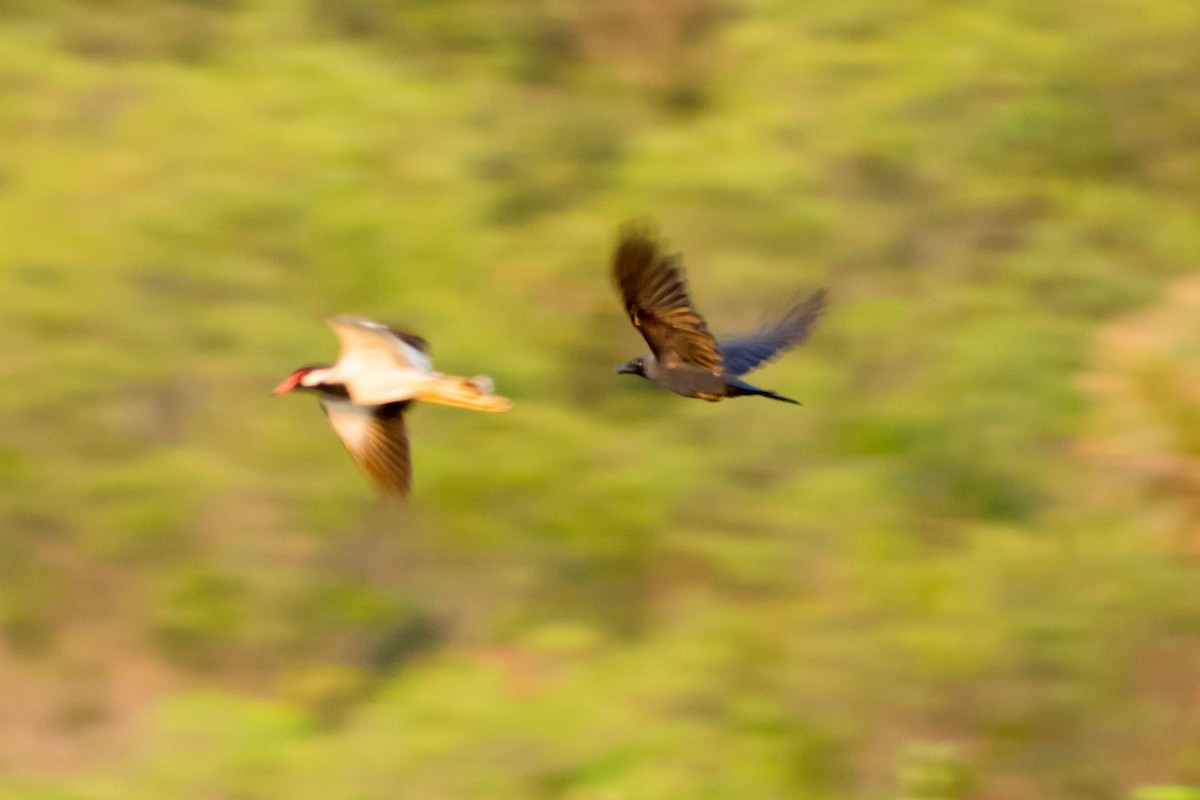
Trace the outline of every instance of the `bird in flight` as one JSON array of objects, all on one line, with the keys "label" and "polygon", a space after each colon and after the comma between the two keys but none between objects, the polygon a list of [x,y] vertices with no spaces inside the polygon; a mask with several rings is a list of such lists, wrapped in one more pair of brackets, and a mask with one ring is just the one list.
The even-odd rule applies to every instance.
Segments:
[{"label": "bird in flight", "polygon": [[613,258],[613,278],[629,318],[649,345],[651,353],[633,359],[617,368],[617,373],[640,375],[680,395],[714,402],[726,397],[756,395],[799,405],[798,401],[744,382],[741,377],[806,339],[813,324],[825,308],[825,290],[816,291],[804,301],[794,306],[777,322],[745,336],[718,342],[688,296],[685,278],[677,254],[663,254],[659,241],[643,226],[626,226],[622,231]]},{"label": "bird in flight", "polygon": [[358,466],[384,490],[407,497],[411,484],[411,456],[404,415],[412,403],[419,400],[484,411],[498,412],[510,410],[510,401],[493,393],[492,380],[484,375],[471,378],[444,375],[433,371],[425,339],[383,324],[348,315],[338,315],[327,320],[342,345],[337,361],[331,365],[310,365],[295,370],[273,390],[278,395],[297,390],[314,391],[333,428]]}]

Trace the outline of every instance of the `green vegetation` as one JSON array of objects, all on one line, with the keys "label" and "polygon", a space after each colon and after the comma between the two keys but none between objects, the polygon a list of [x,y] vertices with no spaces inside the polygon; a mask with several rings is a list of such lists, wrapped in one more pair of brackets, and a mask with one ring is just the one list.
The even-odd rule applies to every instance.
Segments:
[{"label": "green vegetation", "polygon": [[[768,0],[509,0],[0,0],[0,308],[3,312],[0,476],[0,795],[24,800],[425,798],[704,799],[1193,798],[1200,783],[1200,596],[1197,592],[1200,304],[1190,275],[1200,263],[1199,5],[1191,1],[855,0],[822,5]],[[751,327],[794,292],[825,284],[833,306],[808,347],[764,371],[761,383],[804,401],[802,409],[747,399],[713,405],[681,400],[611,371],[642,348],[608,286],[607,259],[620,220],[652,216],[686,257],[698,303],[718,332]],[[341,310],[399,322],[426,335],[447,372],[488,372],[517,408],[503,416],[424,407],[414,412],[415,498],[407,516],[379,505],[312,403],[268,394],[292,368],[335,354],[323,317]]]}]

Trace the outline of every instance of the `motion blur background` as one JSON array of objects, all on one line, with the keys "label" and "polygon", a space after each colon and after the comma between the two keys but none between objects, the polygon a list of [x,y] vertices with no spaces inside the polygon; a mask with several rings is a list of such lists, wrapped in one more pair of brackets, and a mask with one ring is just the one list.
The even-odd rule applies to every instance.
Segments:
[{"label": "motion blur background", "polygon": [[[474,799],[1196,798],[1200,774],[1200,91],[1200,5],[1191,0],[840,0],[303,0],[2,0],[0,33],[0,795],[37,800]],[[684,401],[611,369],[644,349],[609,286],[608,260],[619,222],[652,216],[689,266],[696,301],[716,331],[740,331],[784,310],[794,292],[828,285],[832,306],[809,344],[757,377],[806,404]],[[292,369],[336,354],[325,316],[349,311],[406,325],[429,337],[442,370],[491,374],[517,407],[505,416],[423,406],[412,414],[416,479],[411,515],[382,509],[311,400],[268,393]]]}]

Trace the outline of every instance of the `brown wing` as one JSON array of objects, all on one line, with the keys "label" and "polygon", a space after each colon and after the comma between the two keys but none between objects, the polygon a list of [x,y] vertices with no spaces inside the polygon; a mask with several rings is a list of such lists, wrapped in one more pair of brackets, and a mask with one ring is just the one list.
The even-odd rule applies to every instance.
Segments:
[{"label": "brown wing", "polygon": [[717,342],[688,297],[686,283],[676,255],[665,256],[661,252],[659,244],[645,228],[628,226],[622,232],[614,255],[613,276],[630,319],[646,341],[658,361],[668,367],[686,363],[720,374],[723,368],[722,356]]},{"label": "brown wing", "polygon": [[321,405],[326,412],[333,428],[358,466],[383,490],[408,496],[411,485],[411,457],[404,416],[408,402],[400,402],[370,407],[358,405],[345,401],[322,398]]}]

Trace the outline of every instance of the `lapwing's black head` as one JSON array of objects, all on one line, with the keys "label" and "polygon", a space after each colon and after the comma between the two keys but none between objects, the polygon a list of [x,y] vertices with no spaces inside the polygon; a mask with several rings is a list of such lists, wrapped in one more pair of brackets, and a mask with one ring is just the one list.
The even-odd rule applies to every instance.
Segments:
[{"label": "lapwing's black head", "polygon": [[615,371],[619,374],[631,374],[646,377],[645,368],[645,358],[640,356],[617,367]]}]

